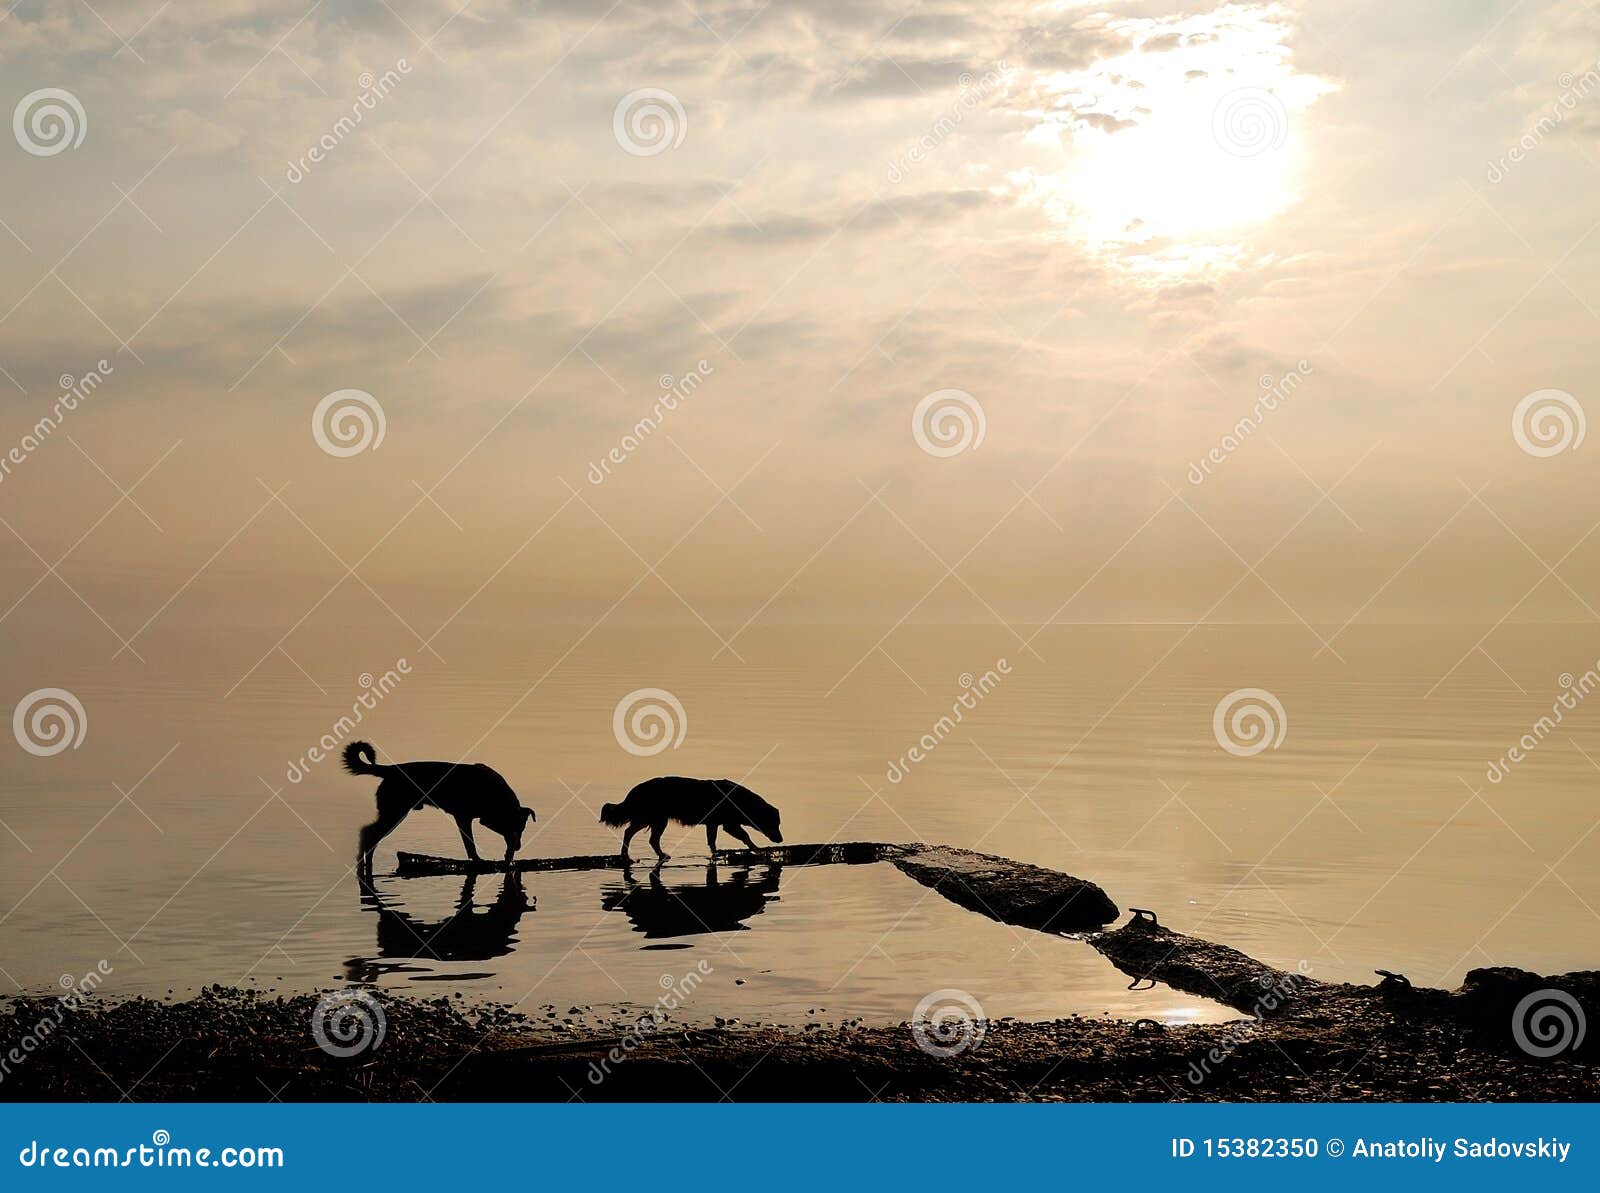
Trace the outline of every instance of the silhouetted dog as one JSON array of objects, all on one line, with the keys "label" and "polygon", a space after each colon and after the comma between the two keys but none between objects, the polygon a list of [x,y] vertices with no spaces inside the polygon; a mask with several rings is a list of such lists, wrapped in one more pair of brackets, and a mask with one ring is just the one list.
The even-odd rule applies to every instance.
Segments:
[{"label": "silhouetted dog", "polygon": [[387,765],[377,764],[374,748],[367,742],[351,742],[343,750],[343,765],[350,774],[376,776],[382,780],[376,792],[377,818],[359,831],[358,873],[371,875],[373,850],[411,811],[424,806],[434,807],[454,818],[469,860],[480,861],[470,830],[474,819],[506,840],[505,860],[509,863],[521,845],[525,824],[537,819],[534,810],[521,806],[515,793],[498,773],[486,765],[421,761]]},{"label": "silhouetted dog", "polygon": [[619,854],[626,860],[632,837],[646,827],[651,828],[650,843],[661,861],[670,857],[661,848],[660,837],[669,821],[706,827],[708,847],[714,854],[719,827],[751,849],[756,847],[743,828],[750,825],[773,841],[781,844],[780,811],[751,790],[731,780],[711,780],[677,777],[658,777],[635,786],[621,804],[603,804],[600,821],[611,827],[627,826]]}]

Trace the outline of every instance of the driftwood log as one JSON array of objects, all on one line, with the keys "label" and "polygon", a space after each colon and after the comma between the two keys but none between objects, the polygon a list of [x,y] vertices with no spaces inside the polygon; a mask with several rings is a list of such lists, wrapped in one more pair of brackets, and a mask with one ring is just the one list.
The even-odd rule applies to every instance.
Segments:
[{"label": "driftwood log", "polygon": [[[555,858],[519,858],[510,863],[481,859],[477,861],[403,852],[398,854],[396,874],[401,877],[571,870],[621,869],[628,865],[654,866],[654,861],[636,859],[630,863],[623,862],[619,854],[584,855]],[[872,842],[783,845],[757,849],[717,850],[714,861],[734,865],[778,864],[787,865],[865,864],[898,858],[922,848],[916,845]]]}]

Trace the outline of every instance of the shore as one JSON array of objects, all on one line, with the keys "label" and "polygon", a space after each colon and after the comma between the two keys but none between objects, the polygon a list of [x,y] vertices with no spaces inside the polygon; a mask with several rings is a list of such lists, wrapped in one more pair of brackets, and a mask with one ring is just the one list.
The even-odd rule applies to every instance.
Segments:
[{"label": "shore", "polygon": [[[418,999],[359,987],[269,998],[257,991],[211,986],[189,1000],[17,997],[0,1001],[0,1100],[1057,1101],[1600,1101],[1600,1047],[1585,1029],[1600,1013],[1600,970],[1548,976],[1505,967],[1474,969],[1455,991],[1417,987],[1397,973],[1369,985],[1324,982],[1275,968],[1226,945],[1172,931],[1145,909],[1108,931],[1119,910],[1093,882],[1009,859],[942,846],[859,843],[781,846],[789,865],[890,864],[955,903],[1008,924],[1079,937],[1137,982],[1161,983],[1232,1008],[1242,1017],[1229,1023],[1175,1025],[1081,1017],[1045,1022],[951,1020],[945,1023],[866,1026],[862,1022],[701,1026],[600,1017],[587,1008],[515,1008],[451,998]],[[501,865],[402,855],[401,864],[424,872],[504,869]],[[521,860],[516,869],[619,865],[614,857]],[[771,861],[778,849],[726,856]]]},{"label": "shore", "polygon": [[671,1024],[641,1036],[630,1050],[619,1033],[560,1035],[545,1020],[497,1006],[464,1006],[459,1000],[382,997],[385,1033],[376,1046],[345,1059],[327,1054],[312,1038],[317,995],[265,998],[252,991],[214,987],[186,1002],[93,1000],[63,1017],[30,1052],[21,1052],[22,1037],[56,1014],[57,1000],[15,998],[0,1005],[0,1056],[21,1055],[0,1080],[2,1100],[446,1101],[722,1101],[1568,1101],[1600,1098],[1600,1069],[1592,1059],[1536,1059],[1486,1042],[1454,1021],[1427,1022],[1370,1008],[1360,1015],[1321,1015],[1177,1027],[1096,1019],[988,1023],[977,1045],[947,1058],[923,1051],[909,1026],[691,1029]]}]

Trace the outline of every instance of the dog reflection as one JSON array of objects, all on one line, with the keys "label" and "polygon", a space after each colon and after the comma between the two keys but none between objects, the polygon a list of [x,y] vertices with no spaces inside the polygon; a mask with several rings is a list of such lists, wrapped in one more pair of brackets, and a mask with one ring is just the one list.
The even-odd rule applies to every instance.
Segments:
[{"label": "dog reflection", "polygon": [[619,911],[626,915],[635,931],[652,940],[710,933],[749,930],[745,921],[763,912],[770,900],[776,899],[782,870],[781,864],[760,865],[752,878],[752,867],[744,866],[734,870],[726,883],[720,880],[717,864],[707,864],[703,883],[666,884],[662,880],[659,867],[652,869],[645,884],[634,878],[633,866],[622,869],[622,884],[603,888],[601,906],[606,911]]},{"label": "dog reflection", "polygon": [[521,873],[509,872],[504,875],[495,901],[479,908],[474,902],[477,875],[467,875],[453,913],[440,920],[420,918],[389,904],[370,882],[362,882],[362,905],[377,913],[377,959],[354,959],[346,964],[353,981],[399,967],[378,965],[378,958],[445,961],[485,961],[512,953],[521,916],[535,908],[535,900],[524,891]]}]

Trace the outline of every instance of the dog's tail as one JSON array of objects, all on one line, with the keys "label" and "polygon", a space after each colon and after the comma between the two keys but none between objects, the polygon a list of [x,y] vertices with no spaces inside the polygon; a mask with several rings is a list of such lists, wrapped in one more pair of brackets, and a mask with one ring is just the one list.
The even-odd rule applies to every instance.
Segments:
[{"label": "dog's tail", "polygon": [[350,742],[344,749],[342,756],[343,766],[348,773],[360,776],[385,776],[391,768],[377,764],[374,747],[369,743],[362,741]]},{"label": "dog's tail", "polygon": [[600,822],[611,827],[623,827],[629,823],[630,817],[623,804],[615,803],[607,803],[602,805],[600,812]]}]

